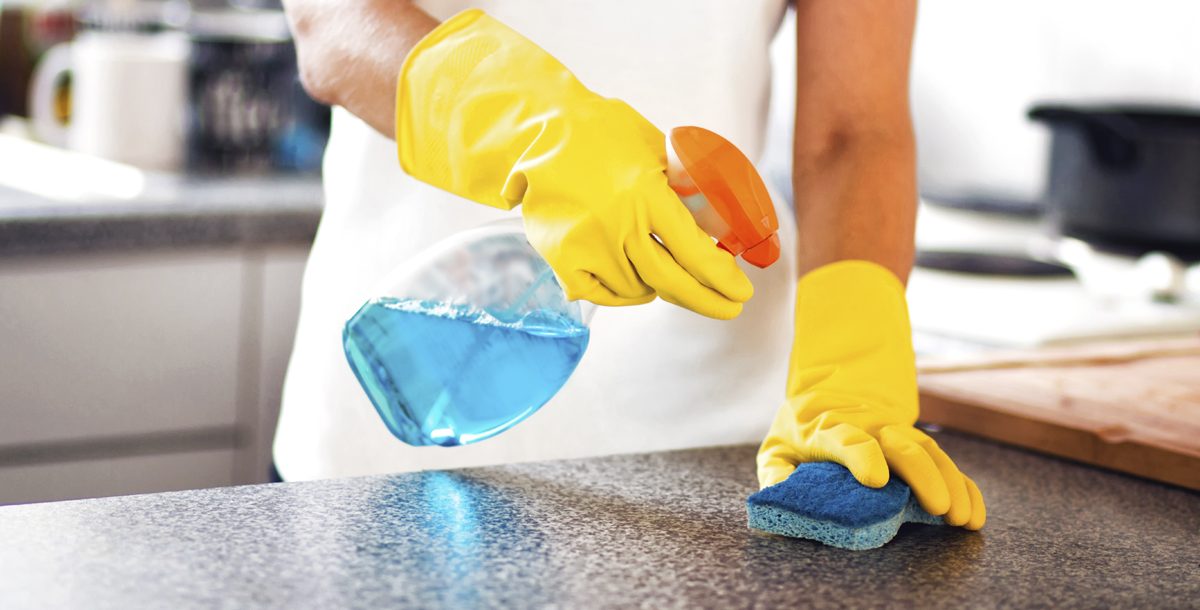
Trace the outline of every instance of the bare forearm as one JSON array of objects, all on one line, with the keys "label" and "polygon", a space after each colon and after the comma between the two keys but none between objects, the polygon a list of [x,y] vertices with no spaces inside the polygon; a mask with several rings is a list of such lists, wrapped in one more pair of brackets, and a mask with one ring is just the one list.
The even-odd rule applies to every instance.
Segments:
[{"label": "bare forearm", "polygon": [[825,155],[797,158],[793,178],[796,206],[800,274],[838,260],[857,259],[872,261],[890,269],[903,281],[907,280],[913,260],[916,207],[915,147],[911,138],[865,136],[851,136]]},{"label": "bare forearm", "polygon": [[284,4],[295,39],[302,80],[308,93],[323,103],[342,106],[388,137],[393,137],[396,77],[409,51],[423,37],[438,25],[438,21],[407,0],[285,0]]},{"label": "bare forearm", "polygon": [[842,259],[861,259],[879,263],[906,281],[912,265],[916,208],[915,145],[908,103],[908,68],[915,15],[915,0],[841,0],[837,2],[797,1],[797,86],[793,184],[795,192],[800,274]]}]

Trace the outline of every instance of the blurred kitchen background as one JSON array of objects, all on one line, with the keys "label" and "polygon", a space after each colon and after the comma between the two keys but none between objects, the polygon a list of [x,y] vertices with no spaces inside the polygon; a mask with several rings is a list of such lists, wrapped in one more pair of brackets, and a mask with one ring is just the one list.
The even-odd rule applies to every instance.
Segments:
[{"label": "blurred kitchen background", "polygon": [[[282,381],[294,333],[302,268],[321,213],[320,160],[329,125],[329,110],[309,99],[300,87],[286,22],[275,0],[72,1],[0,0],[0,504],[265,482]],[[1200,329],[1200,69],[1200,4],[1186,0],[1077,0],[985,2],[926,0],[921,3],[911,83],[920,154],[919,265],[910,282],[910,302],[919,353],[941,355],[1132,337],[1195,335]],[[773,47],[776,79],[764,173],[788,193],[794,31],[788,17]]]}]

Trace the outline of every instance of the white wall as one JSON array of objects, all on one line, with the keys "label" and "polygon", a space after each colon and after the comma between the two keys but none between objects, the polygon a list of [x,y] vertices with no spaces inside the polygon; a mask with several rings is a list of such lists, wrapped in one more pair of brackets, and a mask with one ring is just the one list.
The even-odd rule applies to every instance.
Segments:
[{"label": "white wall", "polygon": [[913,59],[912,92],[921,157],[920,174],[925,191],[985,190],[1032,198],[1041,194],[1046,160],[1046,132],[1025,118],[1025,111],[1035,101],[1048,99],[1095,102],[1130,101],[1200,105],[1200,2],[1189,0],[1011,0],[1004,2],[925,0],[921,5]]},{"label": "white wall", "polygon": [[[1200,108],[1200,0],[1008,0],[1003,2],[971,0],[921,0],[913,58],[912,95],[920,152],[920,178],[924,192],[981,192],[1035,199],[1041,192],[1046,154],[1046,133],[1024,117],[1029,105],[1038,100],[1103,101],[1137,101],[1188,105]],[[790,15],[773,49],[775,84],[767,166],[774,175],[787,164],[795,42]]]}]

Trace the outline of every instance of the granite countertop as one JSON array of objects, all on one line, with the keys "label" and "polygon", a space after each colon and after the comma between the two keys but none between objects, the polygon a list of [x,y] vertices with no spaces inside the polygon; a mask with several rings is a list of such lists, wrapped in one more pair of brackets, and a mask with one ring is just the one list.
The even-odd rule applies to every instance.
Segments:
[{"label": "granite countertop", "polygon": [[173,175],[149,175],[142,191],[132,199],[94,198],[78,201],[60,201],[0,186],[0,256],[34,255],[121,249],[198,246],[255,245],[311,243],[324,205],[319,175],[284,175],[229,177]]},{"label": "granite countertop", "polygon": [[205,490],[0,508],[0,607],[175,608],[205,607],[380,608],[404,606],[619,607],[1046,607],[1194,607],[1200,599],[1200,494],[943,432],[939,441],[978,482],[989,500],[989,521],[981,534],[943,527],[906,525],[892,543],[875,551],[853,552],[749,531],[743,501],[754,488],[753,447],[745,446],[437,472]]}]

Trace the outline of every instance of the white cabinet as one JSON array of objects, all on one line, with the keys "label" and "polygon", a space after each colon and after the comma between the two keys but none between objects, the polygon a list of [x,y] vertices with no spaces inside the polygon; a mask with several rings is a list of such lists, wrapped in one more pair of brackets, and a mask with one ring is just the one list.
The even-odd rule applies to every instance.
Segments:
[{"label": "white cabinet", "polygon": [[237,424],[238,342],[241,334],[244,262],[238,252],[206,252],[187,254],[72,257],[3,261],[0,269],[0,446],[233,425]]},{"label": "white cabinet", "polygon": [[247,379],[257,380],[254,390],[243,402],[245,431],[249,435],[237,471],[238,483],[264,482],[271,463],[270,451],[278,418],[283,382],[290,357],[299,314],[301,281],[308,254],[308,248],[284,248],[280,247],[253,254],[249,268],[258,287],[255,303],[247,310],[253,313],[256,332],[247,334],[244,338],[253,340],[254,344],[245,372]]},{"label": "white cabinet", "polygon": [[150,455],[125,456],[5,467],[0,468],[0,502],[51,501],[103,496],[170,491],[230,485],[236,453],[231,449],[211,449]]},{"label": "white cabinet", "polygon": [[0,259],[0,504],[265,481],[280,392],[298,312],[299,286],[308,247],[115,253]]}]

